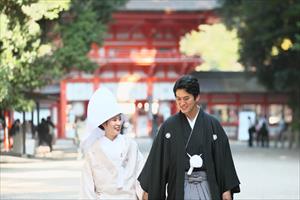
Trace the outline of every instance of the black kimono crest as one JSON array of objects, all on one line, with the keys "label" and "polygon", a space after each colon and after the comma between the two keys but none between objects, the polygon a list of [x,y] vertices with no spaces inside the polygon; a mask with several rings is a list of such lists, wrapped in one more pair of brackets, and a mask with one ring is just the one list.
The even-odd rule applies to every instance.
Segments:
[{"label": "black kimono crest", "polygon": [[[148,196],[150,200],[168,199],[184,199],[184,177],[186,169],[186,151],[185,146],[191,129],[187,120],[184,114],[180,112],[175,115],[167,119],[162,125],[154,141],[149,155],[145,165],[138,179],[144,191],[148,192]],[[194,144],[199,143],[204,155],[203,160],[207,175],[211,195],[213,200],[221,199],[223,192],[230,190],[233,194],[240,191],[239,185],[240,183],[238,179],[232,158],[231,152],[227,136],[220,124],[217,120],[200,109],[192,134],[190,142]]]}]

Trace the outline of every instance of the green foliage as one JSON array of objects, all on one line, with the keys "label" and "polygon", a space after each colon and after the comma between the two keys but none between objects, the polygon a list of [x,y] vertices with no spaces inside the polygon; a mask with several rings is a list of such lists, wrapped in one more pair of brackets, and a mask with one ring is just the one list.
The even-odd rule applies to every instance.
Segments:
[{"label": "green foliage", "polygon": [[55,34],[60,36],[62,40],[62,47],[59,48],[51,55],[53,63],[46,63],[46,65],[55,65],[62,69],[60,73],[66,73],[73,69],[77,69],[83,71],[92,71],[99,67],[96,63],[91,62],[86,55],[89,52],[91,43],[94,42],[101,45],[105,35],[107,27],[106,27],[111,18],[111,13],[126,2],[126,0],[84,0],[86,1],[78,0],[74,0],[69,11],[63,14],[56,27],[51,31]]},{"label": "green foliage", "polygon": [[0,108],[4,109],[13,108],[17,110],[27,110],[31,108],[33,104],[31,100],[26,98],[24,94],[43,84],[43,75],[45,71],[39,66],[34,66],[35,60],[41,55],[39,50],[42,46],[40,37],[41,31],[38,21],[42,19],[51,19],[58,17],[58,13],[68,8],[69,2],[66,0],[51,2],[44,0],[35,1],[31,0],[5,0],[0,7],[0,39],[1,43],[0,48],[0,82],[1,86],[0,93]]},{"label": "green foliage", "polygon": [[89,71],[95,69],[96,65],[87,58],[91,43],[94,42],[101,44],[106,30],[106,25],[111,18],[111,13],[126,2],[126,0],[61,0],[57,1],[41,0],[2,0],[0,6],[0,94],[0,109],[14,109],[20,111],[30,110],[33,105],[33,101],[26,94],[59,78],[72,69],[76,68],[80,70]]},{"label": "green foliage", "polygon": [[259,0],[222,0],[223,6],[220,11],[223,17],[225,22],[229,28],[236,28],[241,41],[240,50],[240,60],[247,69],[256,69],[259,80],[264,84],[275,91],[284,91],[288,93],[290,98],[290,105],[294,112],[294,120],[300,123],[300,90],[299,86],[300,74],[300,1],[296,0],[289,0],[285,1],[279,0],[274,0],[266,2]]},{"label": "green foliage", "polygon": [[239,42],[237,36],[236,31],[228,31],[223,24],[215,24],[211,25],[199,25],[199,31],[193,31],[187,34],[181,39],[180,44],[180,51],[190,56],[195,55],[199,55],[204,61],[199,68],[199,70],[204,71],[212,70],[223,71],[241,71],[242,69],[241,64],[237,63],[238,57],[238,44]]},{"label": "green foliage", "polygon": [[[293,47],[294,50],[299,51],[300,51],[300,30],[299,33],[295,33],[295,43]],[[300,22],[299,20],[296,24],[296,25],[299,31],[300,29]]]}]

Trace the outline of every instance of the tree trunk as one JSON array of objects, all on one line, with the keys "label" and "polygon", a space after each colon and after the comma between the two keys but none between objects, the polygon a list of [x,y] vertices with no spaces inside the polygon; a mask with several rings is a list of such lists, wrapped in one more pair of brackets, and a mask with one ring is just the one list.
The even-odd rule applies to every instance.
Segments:
[{"label": "tree trunk", "polygon": [[295,102],[293,110],[293,116],[292,129],[296,145],[297,148],[300,148],[300,88],[297,88],[295,96]]}]

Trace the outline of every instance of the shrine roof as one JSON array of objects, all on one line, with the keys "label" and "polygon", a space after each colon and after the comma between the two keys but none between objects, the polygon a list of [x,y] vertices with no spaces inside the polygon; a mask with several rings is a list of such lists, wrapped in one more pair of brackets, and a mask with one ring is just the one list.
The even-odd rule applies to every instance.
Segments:
[{"label": "shrine roof", "polygon": [[120,9],[120,10],[125,11],[195,11],[208,10],[212,10],[217,8],[220,7],[220,2],[217,0],[129,0],[125,6]]},{"label": "shrine roof", "polygon": [[201,93],[202,92],[207,93],[219,92],[224,93],[250,93],[254,92],[255,93],[259,93],[272,92],[269,90],[259,82],[255,74],[254,73],[238,72],[193,72],[192,74],[199,80]]}]

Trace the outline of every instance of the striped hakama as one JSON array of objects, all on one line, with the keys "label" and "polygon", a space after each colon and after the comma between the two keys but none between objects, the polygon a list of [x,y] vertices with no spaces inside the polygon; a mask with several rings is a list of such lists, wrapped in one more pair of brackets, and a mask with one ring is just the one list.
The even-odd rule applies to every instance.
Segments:
[{"label": "striped hakama", "polygon": [[184,191],[184,200],[211,200],[211,196],[209,188],[209,185],[207,180],[207,176],[205,171],[196,171],[191,174],[192,175],[187,175],[185,172]]}]

